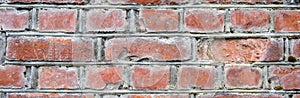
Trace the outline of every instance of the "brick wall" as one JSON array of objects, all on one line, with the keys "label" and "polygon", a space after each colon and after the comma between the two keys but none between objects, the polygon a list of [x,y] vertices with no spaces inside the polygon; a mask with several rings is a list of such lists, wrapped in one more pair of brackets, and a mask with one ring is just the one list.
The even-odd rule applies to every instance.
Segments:
[{"label": "brick wall", "polygon": [[0,0],[0,48],[0,64],[0,98],[7,98],[216,98],[300,98],[300,54],[300,6],[294,2],[298,0]]}]

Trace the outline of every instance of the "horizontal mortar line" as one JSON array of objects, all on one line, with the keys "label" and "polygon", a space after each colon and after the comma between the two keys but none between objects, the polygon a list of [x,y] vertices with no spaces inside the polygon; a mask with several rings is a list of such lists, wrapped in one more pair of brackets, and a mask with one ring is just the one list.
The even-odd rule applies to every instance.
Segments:
[{"label": "horizontal mortar line", "polygon": [[213,62],[205,61],[187,62],[128,62],[124,61],[120,62],[52,62],[34,61],[23,62],[21,61],[5,61],[4,64],[19,65],[29,65],[27,66],[36,65],[210,65],[214,66],[226,64],[244,64],[259,65],[263,65],[267,66],[272,65],[300,65],[300,62],[256,62],[250,63],[252,62],[236,63],[231,63]]},{"label": "horizontal mortar line", "polygon": [[49,36],[68,37],[195,37],[214,38],[241,38],[256,37],[260,38],[273,37],[300,37],[300,33],[257,33],[253,34],[241,33],[233,33],[223,34],[225,33],[219,34],[221,33],[215,34],[191,34],[187,33],[185,34],[173,33],[165,34],[167,33],[161,34],[152,34],[154,33],[148,34],[136,34],[138,33],[130,34],[75,34],[57,33],[47,33],[29,32],[22,32],[18,33],[12,32],[6,32],[6,36]]},{"label": "horizontal mortar line", "polygon": [[29,65],[219,65],[223,63],[213,62],[41,62],[31,61],[27,62],[15,61],[5,61],[4,64],[12,64]]},{"label": "horizontal mortar line", "polygon": [[157,90],[159,91],[147,90],[133,90],[135,91],[129,90],[45,90],[27,89],[0,89],[0,92],[11,93],[93,93],[110,94],[148,94],[146,93],[153,94],[162,94],[179,93],[187,94],[190,93],[264,93],[281,94],[299,94],[300,92],[300,91],[285,91],[279,90],[281,91],[271,90],[169,90],[165,91]]},{"label": "horizontal mortar line", "polygon": [[8,7],[25,8],[75,8],[79,9],[84,8],[106,8],[104,9],[111,8],[115,8],[128,9],[132,9],[149,8],[299,8],[300,6],[300,5],[288,5],[282,4],[274,5],[276,4],[264,5],[250,5],[232,4],[208,4],[190,5],[164,5],[152,6],[134,5],[56,5],[38,4],[29,4],[31,5],[23,4],[1,4],[0,7]]}]

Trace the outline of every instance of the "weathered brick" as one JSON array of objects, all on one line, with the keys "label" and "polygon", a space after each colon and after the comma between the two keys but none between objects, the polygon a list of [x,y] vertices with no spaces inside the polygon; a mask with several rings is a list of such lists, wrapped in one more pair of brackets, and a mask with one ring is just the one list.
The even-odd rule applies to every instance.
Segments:
[{"label": "weathered brick", "polygon": [[225,62],[241,62],[262,61],[279,61],[283,59],[283,40],[281,39],[271,38],[267,39],[259,38],[248,38],[244,39],[224,39],[204,40],[199,42],[199,49],[198,51],[200,60],[211,60]]},{"label": "weathered brick", "polygon": [[163,61],[182,60],[186,60],[190,59],[191,55],[191,39],[184,37],[179,38],[179,37],[170,38],[166,39],[162,39],[150,37],[143,37],[139,38],[136,37],[132,38],[114,38],[109,40],[105,42],[105,59],[108,60],[123,60],[129,57],[136,57],[140,60],[147,58],[150,59],[158,61]]},{"label": "weathered brick", "polygon": [[269,70],[269,79],[270,85],[272,88],[280,86],[281,87],[286,90],[300,89],[300,83],[299,85],[300,77],[300,68],[298,67],[284,66],[286,67],[280,66],[282,67],[271,67]]},{"label": "weathered brick", "polygon": [[7,53],[6,55],[7,59],[12,60],[21,60],[28,61],[32,60],[53,61],[94,61],[95,59],[94,47],[94,43],[92,39],[73,38],[69,37],[8,37],[7,40]]},{"label": "weathered brick", "polygon": [[73,3],[80,4],[86,2],[83,0],[8,0],[9,3]]},{"label": "weathered brick", "polygon": [[187,66],[183,66],[179,68],[179,72],[178,79],[179,86],[178,87],[182,89],[185,89],[194,87],[198,87],[204,89],[213,89],[215,86],[217,77],[216,75],[216,71],[214,67],[199,67]]},{"label": "weathered brick", "polygon": [[206,94],[208,95],[198,95],[197,98],[283,98],[283,97],[282,95],[270,94],[214,94],[216,95],[210,94]]},{"label": "weathered brick", "polygon": [[194,32],[201,32],[205,33],[210,32],[217,32],[224,31],[224,11],[210,10],[196,10],[192,9],[185,12],[184,20],[185,30],[185,31]]},{"label": "weathered brick", "polygon": [[38,71],[38,87],[41,88],[49,88],[54,89],[58,88],[71,89],[78,88],[78,70],[75,68],[71,67],[67,68],[51,67],[40,67]]},{"label": "weathered brick", "polygon": [[147,66],[143,67],[139,66],[134,66],[132,70],[133,71],[131,77],[132,83],[131,83],[135,89],[167,89],[169,85],[170,79],[170,68],[167,66],[155,66],[151,67]]},{"label": "weathered brick", "polygon": [[87,67],[86,72],[86,87],[96,89],[102,89],[108,84],[112,84],[121,82],[123,79],[123,67],[100,67],[102,68],[94,67]]},{"label": "weathered brick", "polygon": [[93,94],[74,94],[58,93],[10,93],[6,96],[9,98],[95,98]]},{"label": "weathered brick", "polygon": [[60,31],[71,32],[75,32],[77,23],[77,11],[74,9],[45,9],[43,10],[39,10],[38,13],[38,26],[39,30],[44,31]]},{"label": "weathered brick", "polygon": [[297,94],[293,95],[293,97],[291,98],[300,98],[300,94]]},{"label": "weathered brick", "polygon": [[249,11],[245,10],[234,10],[236,11],[231,11],[231,20],[232,28],[233,28],[240,31],[246,30],[247,31],[268,31],[268,30],[270,27],[270,17],[267,11],[261,10],[253,10]]},{"label": "weathered brick", "polygon": [[187,94],[130,94],[126,95],[122,95],[121,98],[189,98],[189,95]]},{"label": "weathered brick", "polygon": [[10,65],[6,66],[0,66],[0,87],[9,88],[17,88],[24,87],[25,85],[26,80],[24,76],[25,68],[24,66],[17,66]]},{"label": "weathered brick", "polygon": [[117,9],[109,10],[108,11],[96,9],[91,9],[93,10],[89,10],[86,14],[87,14],[86,21],[86,27],[87,31],[124,31],[126,28],[127,23],[126,20],[126,12],[122,10]]},{"label": "weathered brick", "polygon": [[298,59],[300,59],[300,39],[292,39],[291,42],[291,54],[297,58]]},{"label": "weathered brick", "polygon": [[278,4],[279,3],[283,3],[283,0],[200,0],[200,2],[207,3],[219,3],[217,4],[224,3],[244,3],[251,4],[260,3],[258,4],[265,3],[274,3]]},{"label": "weathered brick", "polygon": [[199,2],[206,3],[229,3],[233,1],[231,0],[199,0]]},{"label": "weathered brick", "polygon": [[29,15],[28,11],[24,11],[8,9],[0,9],[0,30],[24,30],[28,27],[29,19]]},{"label": "weathered brick", "polygon": [[283,0],[231,0],[238,3],[249,3],[253,4],[258,3],[283,3]]},{"label": "weathered brick", "polygon": [[141,30],[145,29],[149,32],[162,31],[178,31],[179,27],[179,12],[176,10],[161,10],[145,9],[146,10],[141,10],[140,15],[140,23],[139,21],[140,28]]},{"label": "weathered brick", "polygon": [[252,67],[248,66],[240,65],[230,65],[225,67],[225,78],[226,76],[225,82],[225,86],[231,88],[259,88],[262,84],[262,70],[259,68]]},{"label": "weathered brick", "polygon": [[291,11],[285,10],[287,11],[276,11],[275,14],[275,30],[278,32],[299,32],[300,30],[300,11]]},{"label": "weathered brick", "polygon": [[173,4],[178,4],[185,3],[189,0],[108,0],[109,3],[114,4],[140,4],[144,5],[149,4],[158,5]]}]

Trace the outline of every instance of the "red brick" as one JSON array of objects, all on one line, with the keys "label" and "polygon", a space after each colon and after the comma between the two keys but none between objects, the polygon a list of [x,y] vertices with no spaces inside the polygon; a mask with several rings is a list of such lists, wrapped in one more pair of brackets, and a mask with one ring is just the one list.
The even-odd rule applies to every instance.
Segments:
[{"label": "red brick", "polygon": [[138,66],[134,66],[132,70],[133,70],[131,77],[133,87],[137,89],[167,89],[168,85],[169,87],[170,77],[170,70],[168,66],[161,66],[151,67],[147,66],[143,67]]},{"label": "red brick", "polygon": [[80,4],[86,2],[83,0],[8,0],[9,3],[75,3]]},{"label": "red brick", "polygon": [[186,31],[193,32],[215,32],[224,31],[224,11],[208,10],[189,10],[185,12],[184,21],[184,23]]},{"label": "red brick", "polygon": [[38,15],[38,22],[39,30],[44,31],[60,31],[71,32],[75,32],[77,23],[77,11],[74,9],[48,9],[44,10],[39,10]]},{"label": "red brick", "polygon": [[259,3],[283,3],[283,0],[236,0],[233,2],[242,3],[252,3],[250,4]]},{"label": "red brick", "polygon": [[291,43],[292,47],[291,45],[291,51],[292,55],[299,59],[300,59],[300,39],[292,39]]},{"label": "red brick", "polygon": [[142,21],[140,25],[144,26],[146,30],[151,32],[152,31],[178,31],[179,27],[179,15],[178,11],[174,10],[157,10],[148,9],[144,10],[141,10],[140,15],[141,21]]},{"label": "red brick", "polygon": [[127,24],[126,19],[126,12],[122,10],[115,9],[106,11],[104,10],[94,9],[96,10],[90,10],[87,12],[86,27],[87,31],[124,31],[126,27]]},{"label": "red brick", "polygon": [[149,4],[158,5],[173,4],[178,4],[185,3],[189,0],[108,0],[109,3],[114,4],[140,4],[145,5]]},{"label": "red brick", "polygon": [[294,97],[292,98],[300,98],[300,94],[296,94],[292,96]]},{"label": "red brick", "polygon": [[121,82],[123,79],[123,68],[121,67],[100,67],[102,68],[94,67],[88,67],[86,73],[86,80],[87,78],[86,86],[89,88],[99,89],[103,89],[107,84],[112,84]]},{"label": "red brick", "polygon": [[92,94],[68,94],[62,93],[64,94],[60,93],[10,93],[6,96],[8,96],[8,98],[94,98],[94,95]]},{"label": "red brick", "polygon": [[24,76],[25,68],[24,66],[14,66],[10,65],[12,66],[1,66],[0,69],[0,87],[9,88],[13,88],[18,87],[16,88],[23,87],[25,86],[25,82],[26,80]]},{"label": "red brick", "polygon": [[278,61],[282,60],[283,56],[283,40],[281,39],[269,38],[270,39],[256,38],[248,38],[246,39],[220,39],[201,41],[199,43],[199,49],[198,51],[200,60],[211,60],[225,62],[242,62],[261,61]]},{"label": "red brick", "polygon": [[201,0],[201,2],[206,3],[219,3],[217,4],[224,3],[245,3],[250,4],[248,3],[252,4],[259,3],[259,4],[264,3],[274,3],[278,4],[279,3],[283,3],[283,0]]},{"label": "red brick", "polygon": [[275,30],[278,32],[299,32],[300,30],[300,11],[276,11],[275,14]]},{"label": "red brick", "polygon": [[189,95],[187,94],[132,94],[128,95],[122,95],[121,98],[189,98]]},{"label": "red brick", "polygon": [[60,88],[69,89],[78,88],[78,73],[76,68],[68,68],[50,67],[40,67],[38,74],[39,72],[38,78],[39,76],[38,83],[38,87],[41,88],[52,88],[50,89]]},{"label": "red brick", "polygon": [[13,10],[9,10],[1,9],[0,12],[0,29],[3,30],[24,30],[28,27],[29,19],[29,15],[28,11],[23,11]]},{"label": "red brick", "polygon": [[273,88],[277,86],[281,86],[282,88],[287,90],[300,89],[300,83],[299,85],[300,77],[300,68],[298,67],[284,66],[286,67],[280,66],[282,67],[271,67],[270,70],[269,81],[270,83],[271,81],[270,86]]},{"label": "red brick", "polygon": [[195,87],[199,87],[203,89],[213,89],[215,87],[216,77],[216,71],[214,67],[206,67],[204,68],[200,67],[186,66],[182,66],[181,68],[180,66],[178,78],[179,88],[183,88],[183,89]]},{"label": "red brick", "polygon": [[229,3],[233,1],[234,0],[201,0],[202,3]]},{"label": "red brick", "polygon": [[255,31],[268,31],[270,24],[270,17],[267,11],[259,10],[248,11],[246,10],[236,10],[231,12],[231,24],[234,26],[231,28],[234,28],[238,30]]},{"label": "red brick", "polygon": [[53,61],[91,61],[95,60],[94,51],[94,45],[93,40],[89,39],[74,38],[66,37],[8,37],[7,40],[7,53],[6,55],[8,60],[21,60],[28,61],[32,60]]},{"label": "red brick", "polygon": [[153,60],[160,61],[184,60],[190,59],[191,55],[191,41],[189,38],[183,37],[179,38],[177,37],[173,38],[163,39],[148,37],[149,38],[145,37],[138,38],[134,37],[135,38],[114,38],[107,41],[106,40],[105,47],[105,59],[108,60],[123,60],[127,58],[125,57],[132,57],[134,56],[139,58],[140,59],[148,58]]},{"label": "red brick", "polygon": [[262,84],[262,70],[259,68],[255,68],[255,67],[235,65],[236,66],[226,66],[225,69],[225,78],[226,76],[225,85],[226,87],[235,88],[259,88]]},{"label": "red brick", "polygon": [[283,98],[283,97],[282,95],[268,94],[218,94],[214,95],[210,94],[212,95],[200,95],[196,97],[199,98]]}]

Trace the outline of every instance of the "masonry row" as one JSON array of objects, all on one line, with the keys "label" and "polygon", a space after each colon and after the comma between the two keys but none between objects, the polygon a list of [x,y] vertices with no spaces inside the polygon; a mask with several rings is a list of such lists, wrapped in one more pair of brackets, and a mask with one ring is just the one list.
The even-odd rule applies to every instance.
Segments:
[{"label": "masonry row", "polygon": [[47,89],[92,89],[101,90],[105,89],[124,90],[170,90],[203,89],[221,89],[244,89],[277,90],[295,90],[300,89],[299,79],[300,71],[300,66],[282,66],[278,65],[262,66],[256,66],[236,64],[228,65],[223,66],[216,66],[210,65],[202,66],[188,65],[174,66],[164,65],[160,66],[156,65],[150,66],[137,65],[125,66],[101,65],[97,66],[93,65],[87,65],[83,67],[61,66],[63,67],[55,66],[51,66],[29,67],[13,65],[6,65],[0,67],[1,78],[0,83],[0,88],[24,88]]},{"label": "masonry row", "polygon": [[111,32],[155,32],[169,32],[202,33],[239,32],[300,32],[300,26],[299,22],[300,11],[296,10],[278,10],[272,11],[264,9],[231,9],[227,10],[205,9],[186,9],[182,10],[162,9],[149,9],[133,10],[111,9],[86,9],[82,10],[70,9],[53,9],[55,8],[32,10],[17,10],[16,9],[0,9],[0,26],[2,31],[20,31],[29,30],[43,32],[59,32],[82,33]]},{"label": "masonry row", "polygon": [[[186,37],[171,37],[167,38],[151,37],[137,37],[103,38],[72,37],[46,37],[41,36],[37,37],[23,36],[6,37],[6,50],[4,55],[6,60],[21,61],[70,61],[68,62],[85,61],[97,62],[104,61],[131,61],[135,62],[148,61],[190,61],[195,62],[204,61],[227,62],[244,62],[267,61],[286,61],[288,57],[293,62],[297,61],[300,57],[300,39],[272,38],[253,38],[231,39],[218,38],[214,39],[197,39]],[[1,47],[5,47],[4,41]]]},{"label": "masonry row", "polygon": [[210,93],[206,94],[200,93],[196,95],[197,94],[178,94],[174,93],[170,94],[146,94],[148,93],[142,94],[97,94],[85,93],[81,94],[77,93],[69,94],[71,93],[8,93],[5,95],[4,93],[3,96],[5,98],[49,98],[300,98],[300,94],[268,94],[264,93],[254,94],[249,93],[237,94],[216,93]]},{"label": "masonry row", "polygon": [[[256,4],[254,3],[261,4],[278,4],[295,3],[295,2],[291,2],[291,0],[1,0],[0,3],[5,3],[12,4],[17,3],[30,4],[28,3],[35,4],[33,3],[40,4],[42,3],[47,4],[82,4],[97,5],[102,4],[121,5],[119,4],[128,5],[182,5],[187,4],[185,5],[194,4],[236,4],[242,4],[240,3],[249,4]],[[297,0],[295,0],[296,1],[297,3]]]}]

